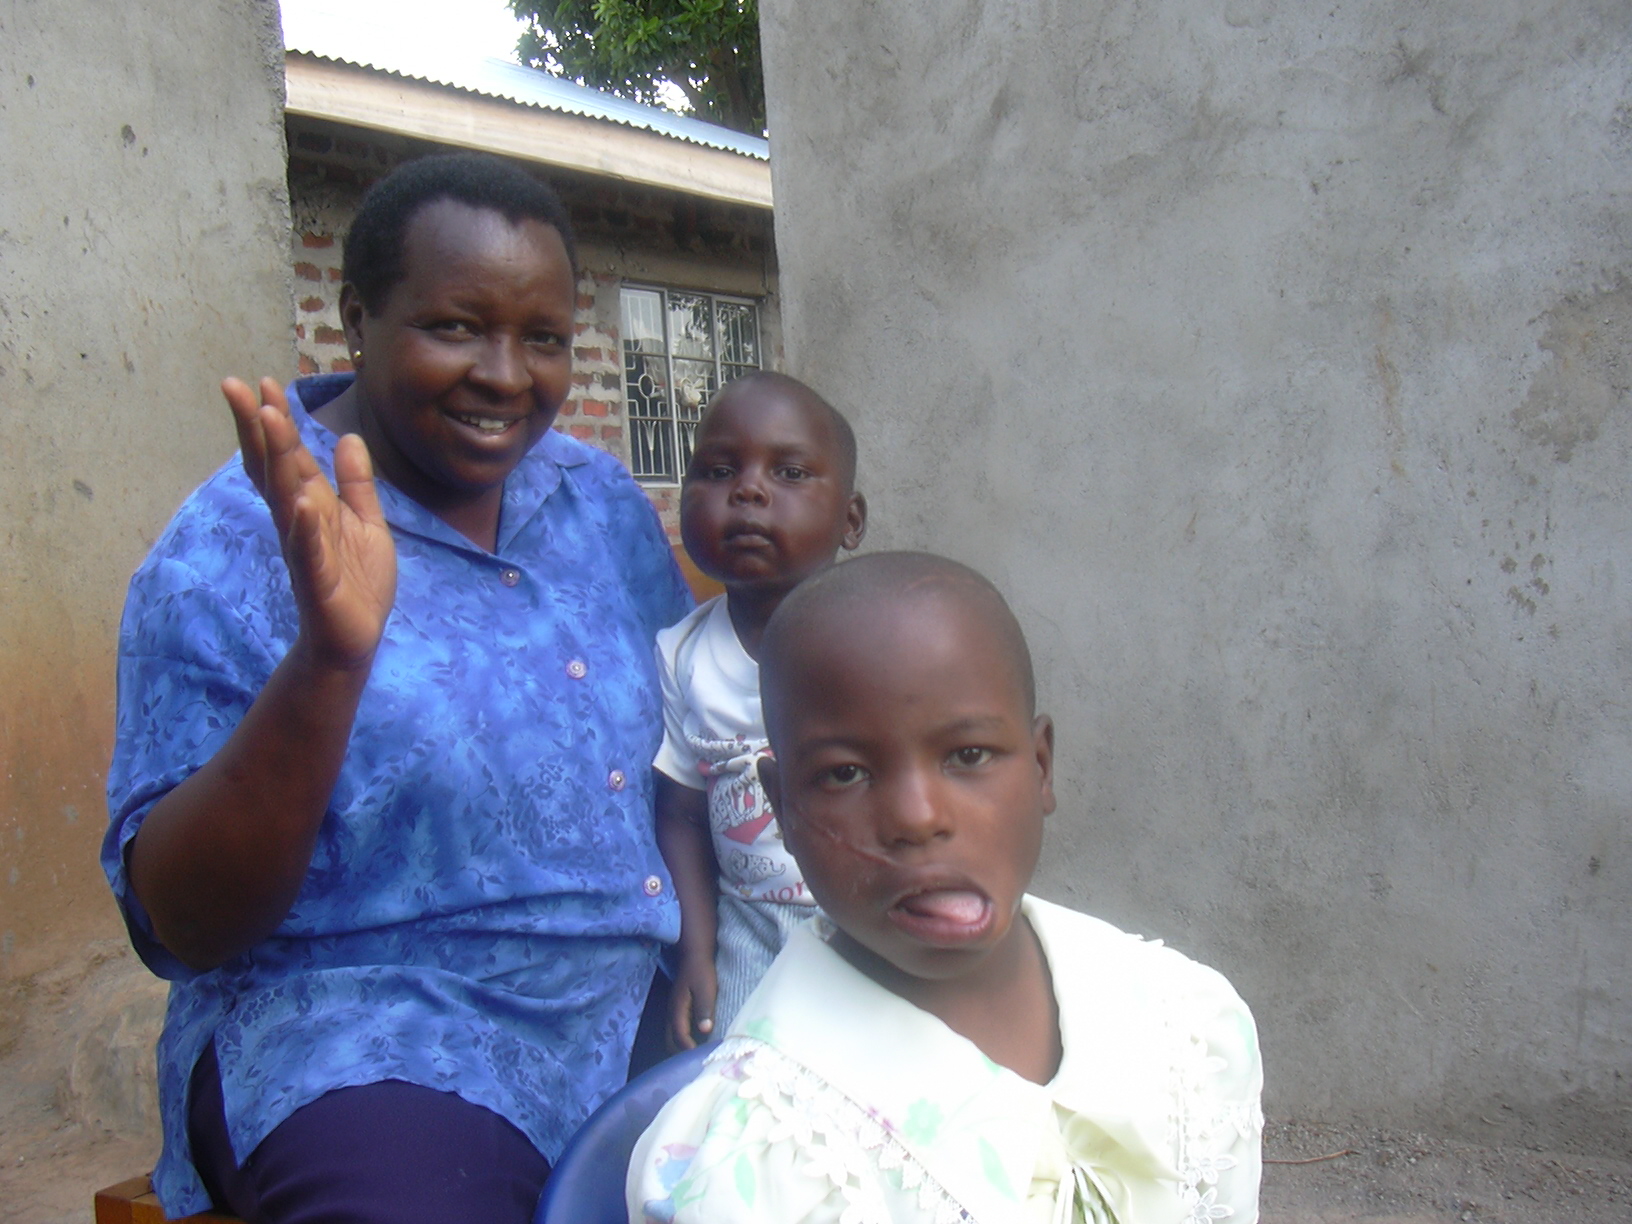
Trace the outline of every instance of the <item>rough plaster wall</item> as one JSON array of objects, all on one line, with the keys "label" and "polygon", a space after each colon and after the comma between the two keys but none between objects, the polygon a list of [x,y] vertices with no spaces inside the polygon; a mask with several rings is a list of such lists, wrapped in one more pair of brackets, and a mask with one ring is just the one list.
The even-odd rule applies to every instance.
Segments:
[{"label": "rough plaster wall", "polygon": [[1011,593],[1039,656],[1044,700],[1059,718],[1061,800],[1039,889],[1219,963],[1255,1005],[1263,1032],[1273,1113],[1383,1120],[1617,1152],[1632,1143],[1632,622],[1622,570],[1632,570],[1632,208],[1632,9],[1612,0],[1282,3],[1265,0],[941,0],[764,1],[763,17],[789,370],[818,384],[858,420],[873,545],[931,547],[978,564]]},{"label": "rough plaster wall", "polygon": [[215,385],[224,372],[286,374],[293,364],[282,121],[282,50],[275,0],[151,0],[134,6],[94,0],[0,0],[0,358],[0,518],[6,542],[0,576],[0,1070],[0,1126],[25,1124],[15,1109],[61,1108],[70,1118],[124,1130],[153,1124],[150,1065],[163,991],[132,959],[96,860],[106,817],[102,791],[111,744],[115,633],[127,579],[177,503],[233,449],[231,426]]}]

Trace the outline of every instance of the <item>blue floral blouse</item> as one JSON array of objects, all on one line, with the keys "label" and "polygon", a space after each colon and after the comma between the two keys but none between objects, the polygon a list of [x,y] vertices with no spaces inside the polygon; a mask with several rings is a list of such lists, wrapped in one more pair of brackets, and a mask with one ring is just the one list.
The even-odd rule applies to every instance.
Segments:
[{"label": "blue floral blouse", "polygon": [[[303,888],[283,924],[264,942],[218,969],[194,974],[158,943],[126,875],[126,849],[153,804],[220,750],[296,637],[297,615],[271,517],[235,458],[184,503],[132,581],[120,633],[117,734],[109,784],[111,822],[101,859],[139,955],[173,986],[157,1060],[165,1145],[153,1182],[169,1216],[194,1213],[209,1205],[188,1149],[186,1094],[193,1064],[214,1037],[230,1136],[240,1161],[291,1112],[332,1089],[391,1078],[455,1093],[512,1121],[550,1161],[590,1110],[624,1081],[629,1047],[660,944],[678,938],[678,908],[655,842],[650,776],[663,725],[652,649],[655,631],[680,619],[692,604],[652,507],[616,460],[552,431],[518,466],[505,485],[496,554],[485,553],[388,483],[379,490],[398,548],[398,592]],[[304,443],[330,474],[336,437],[308,415],[346,387],[349,375],[296,381],[289,400]]]}]

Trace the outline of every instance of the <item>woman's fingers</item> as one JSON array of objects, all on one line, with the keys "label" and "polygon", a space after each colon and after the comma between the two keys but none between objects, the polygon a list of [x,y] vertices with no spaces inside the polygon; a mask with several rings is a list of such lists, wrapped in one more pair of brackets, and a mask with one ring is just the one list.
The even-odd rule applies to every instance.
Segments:
[{"label": "woman's fingers", "polygon": [[263,407],[269,408],[287,422],[291,416],[286,396],[275,379],[264,377],[259,380],[259,396],[241,379],[230,377],[223,380],[221,389],[231,409],[246,473],[254,485],[264,496],[266,491],[266,440],[261,412]]},{"label": "woman's fingers", "polygon": [[281,536],[287,531],[294,499],[303,494],[313,499],[320,513],[336,500],[334,491],[323,471],[302,440],[282,392],[271,379],[262,382],[263,401],[258,410],[258,419],[265,442],[265,459],[261,491],[268,503]]},{"label": "woman's fingers", "polygon": [[395,549],[378,498],[367,447],[356,435],[343,438],[335,449],[334,485],[302,440],[281,387],[272,378],[261,379],[257,394],[239,378],[224,379],[221,388],[232,411],[247,474],[265,499],[279,535],[301,617],[302,632],[320,645],[325,655],[350,666],[374,651],[395,596]]},{"label": "woman's fingers", "polygon": [[286,535],[290,527],[295,499],[305,491],[319,503],[333,497],[332,489],[302,442],[292,420],[281,414],[271,404],[259,407],[259,422],[265,441],[264,471],[261,491],[267,502],[280,535]]},{"label": "woman's fingers", "polygon": [[263,376],[259,381],[260,397],[263,405],[272,407],[287,419],[292,416],[283,387],[272,377]]},{"label": "woman's fingers", "polygon": [[321,514],[310,498],[297,497],[290,508],[290,521],[284,536],[284,554],[291,573],[291,581],[297,584],[297,603],[307,603],[299,597],[302,589],[321,600],[327,594],[333,580],[325,574],[328,550]]},{"label": "woman's fingers", "polygon": [[228,377],[221,384],[221,390],[231,410],[246,473],[258,491],[264,492],[265,439],[260,422],[260,406],[253,391],[240,379]]},{"label": "woman's fingers", "polygon": [[326,481],[319,478],[300,493],[293,503],[290,527],[284,538],[284,552],[301,617],[301,632],[325,660],[348,668],[367,661],[376,649],[395,598],[395,549],[387,524],[370,524],[333,494]]},{"label": "woman's fingers", "polygon": [[339,498],[350,510],[366,523],[383,526],[385,520],[373,474],[371,458],[362,437],[348,433],[337,442],[334,459],[335,479]]}]

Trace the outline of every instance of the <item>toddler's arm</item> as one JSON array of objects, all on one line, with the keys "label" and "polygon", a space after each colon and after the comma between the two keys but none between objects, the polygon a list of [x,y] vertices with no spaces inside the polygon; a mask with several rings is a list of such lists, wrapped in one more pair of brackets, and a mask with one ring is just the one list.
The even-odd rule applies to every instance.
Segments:
[{"label": "toddler's arm", "polygon": [[707,792],[682,785],[660,770],[655,770],[657,842],[674,884],[681,911],[679,963],[671,997],[670,1040],[679,1049],[689,1049],[712,1034],[717,982],[715,967],[718,892],[717,869],[708,822]]}]

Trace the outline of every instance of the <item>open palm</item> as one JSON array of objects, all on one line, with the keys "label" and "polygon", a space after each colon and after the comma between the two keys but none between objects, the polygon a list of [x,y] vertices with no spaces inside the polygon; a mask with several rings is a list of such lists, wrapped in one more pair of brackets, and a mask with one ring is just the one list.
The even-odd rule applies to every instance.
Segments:
[{"label": "open palm", "polygon": [[379,642],[394,600],[396,580],[396,548],[378,500],[370,458],[361,438],[349,435],[339,440],[334,457],[335,485],[330,482],[300,438],[281,388],[271,379],[261,379],[259,402],[248,384],[230,378],[221,387],[233,413],[246,472],[266,500],[278,532],[299,613],[302,639],[317,658],[335,667],[367,666]]}]

